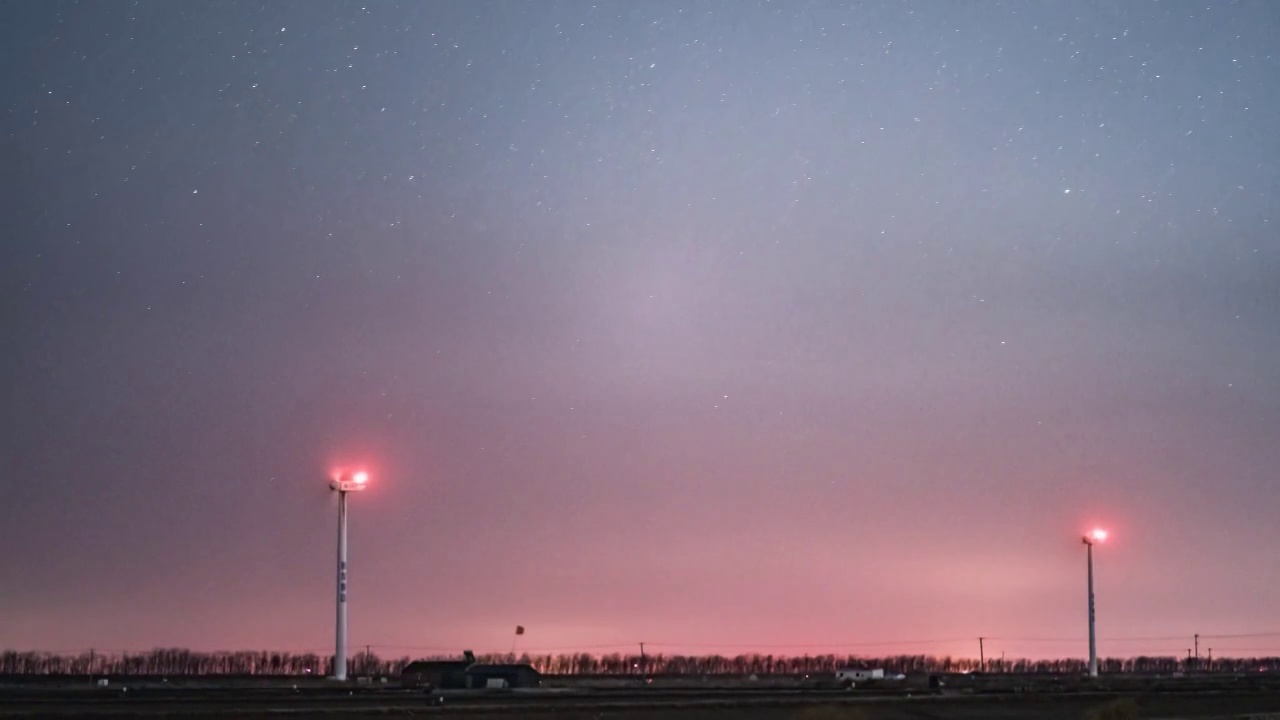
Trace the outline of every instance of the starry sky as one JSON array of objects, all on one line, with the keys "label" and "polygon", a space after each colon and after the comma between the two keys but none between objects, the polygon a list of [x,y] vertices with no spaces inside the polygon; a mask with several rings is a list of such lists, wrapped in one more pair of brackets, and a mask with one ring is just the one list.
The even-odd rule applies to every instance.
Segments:
[{"label": "starry sky", "polygon": [[[336,502],[326,480],[336,468],[367,468],[373,479],[351,508],[351,645],[379,648],[508,650],[516,623],[526,626],[520,649],[633,649],[640,640],[661,652],[830,651],[977,654],[977,635],[1011,656],[1085,656],[1085,530],[1101,524],[1113,534],[1097,551],[1099,652],[1184,654],[1193,636],[1274,632],[1280,591],[1280,218],[1280,7],[1270,2],[869,2],[726,0],[411,2],[49,2],[0,1],[0,372],[4,503],[0,507],[0,646],[25,649],[331,649]],[[1216,640],[1215,654],[1280,649],[1275,636]]]}]

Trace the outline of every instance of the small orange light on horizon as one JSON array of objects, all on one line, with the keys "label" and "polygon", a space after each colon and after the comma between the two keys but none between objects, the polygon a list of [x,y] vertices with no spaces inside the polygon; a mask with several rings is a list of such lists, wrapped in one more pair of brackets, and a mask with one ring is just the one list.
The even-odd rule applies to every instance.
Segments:
[{"label": "small orange light on horizon", "polygon": [[1106,530],[1099,528],[1095,528],[1090,534],[1091,539],[1097,542],[1102,542],[1106,540],[1108,535]]},{"label": "small orange light on horizon", "polygon": [[364,471],[361,471],[354,474],[352,479],[356,484],[363,485],[367,483],[369,478],[368,473]]}]

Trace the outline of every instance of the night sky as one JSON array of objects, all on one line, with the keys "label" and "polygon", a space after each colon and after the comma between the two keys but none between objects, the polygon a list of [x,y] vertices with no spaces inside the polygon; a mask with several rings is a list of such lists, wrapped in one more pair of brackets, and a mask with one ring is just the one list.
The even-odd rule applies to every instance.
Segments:
[{"label": "night sky", "polygon": [[[332,644],[336,500],[326,482],[336,468],[368,468],[372,487],[351,501],[351,646],[397,652],[509,650],[515,624],[527,626],[520,649],[634,649],[643,640],[660,652],[927,652],[977,655],[977,635],[1011,656],[1085,656],[1085,530],[1100,524],[1113,534],[1097,551],[1100,654],[1185,653],[1193,635],[1280,632],[1280,217],[1280,7],[1272,2],[576,2],[60,2],[0,1],[0,421],[0,618],[0,648],[60,650],[154,648],[327,650]],[[1279,636],[1210,642],[1216,655],[1280,649]]]}]

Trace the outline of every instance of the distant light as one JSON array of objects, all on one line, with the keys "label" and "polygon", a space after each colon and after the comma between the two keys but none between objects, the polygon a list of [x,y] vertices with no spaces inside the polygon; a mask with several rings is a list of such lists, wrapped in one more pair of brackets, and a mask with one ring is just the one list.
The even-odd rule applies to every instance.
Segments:
[{"label": "distant light", "polygon": [[1106,530],[1098,528],[1093,530],[1090,534],[1091,539],[1096,542],[1102,542],[1106,540],[1108,534]]},{"label": "distant light", "polygon": [[[354,474],[353,478],[353,482],[359,485],[365,485],[368,481],[368,472],[361,471]],[[1105,536],[1105,533],[1102,534]]]}]

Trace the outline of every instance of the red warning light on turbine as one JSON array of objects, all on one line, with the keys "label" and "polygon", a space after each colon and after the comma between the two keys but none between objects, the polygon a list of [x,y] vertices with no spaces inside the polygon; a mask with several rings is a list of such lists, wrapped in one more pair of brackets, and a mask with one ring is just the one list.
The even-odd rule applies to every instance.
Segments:
[{"label": "red warning light on turbine", "polygon": [[330,483],[330,487],[335,490],[342,492],[349,492],[363,490],[366,488],[369,480],[369,474],[365,471],[360,471],[353,473],[339,472]]}]

